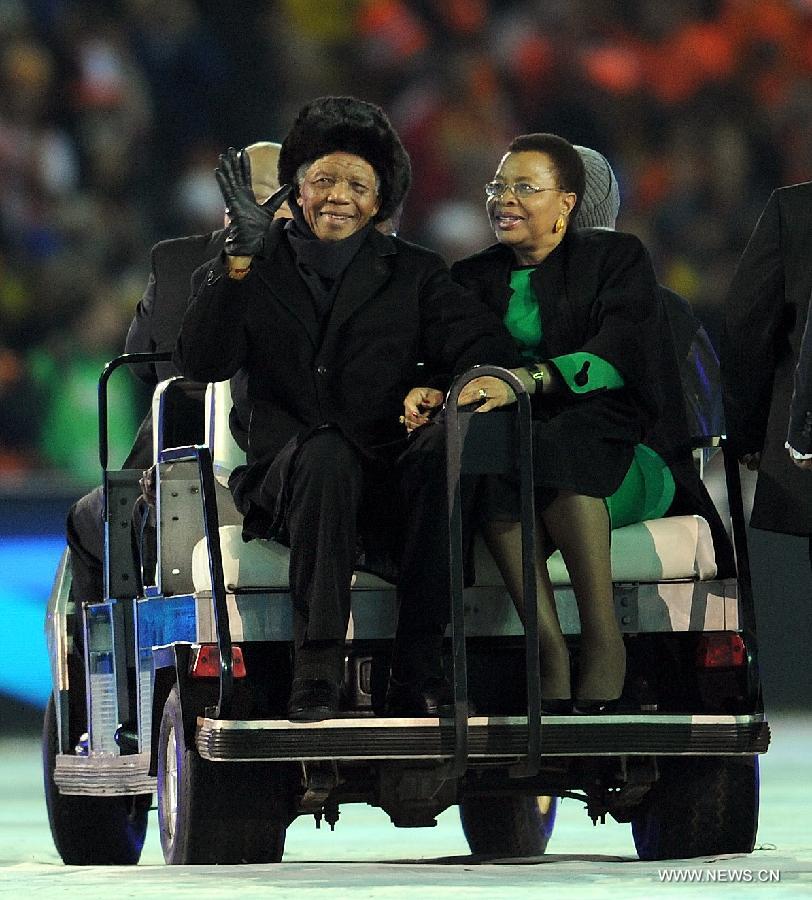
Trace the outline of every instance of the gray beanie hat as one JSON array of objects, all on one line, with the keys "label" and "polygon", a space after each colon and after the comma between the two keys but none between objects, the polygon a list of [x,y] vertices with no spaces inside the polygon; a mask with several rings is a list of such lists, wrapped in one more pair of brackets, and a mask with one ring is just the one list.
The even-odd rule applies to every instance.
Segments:
[{"label": "gray beanie hat", "polygon": [[601,153],[589,148],[576,145],[575,149],[579,154],[585,167],[586,179],[584,194],[573,224],[576,228],[599,227],[614,229],[620,206],[620,199],[618,183],[609,162]]}]

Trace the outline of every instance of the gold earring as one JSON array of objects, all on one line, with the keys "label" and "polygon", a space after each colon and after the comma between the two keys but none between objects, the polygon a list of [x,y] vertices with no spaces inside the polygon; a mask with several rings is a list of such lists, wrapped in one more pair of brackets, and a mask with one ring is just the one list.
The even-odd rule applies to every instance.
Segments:
[{"label": "gold earring", "polygon": [[566,220],[564,216],[560,215],[554,224],[553,233],[557,234],[565,229],[566,224]]}]

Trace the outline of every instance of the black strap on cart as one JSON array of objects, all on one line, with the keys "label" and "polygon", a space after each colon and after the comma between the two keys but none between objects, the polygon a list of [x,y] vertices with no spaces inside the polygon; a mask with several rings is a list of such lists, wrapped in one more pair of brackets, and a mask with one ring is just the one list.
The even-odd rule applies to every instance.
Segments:
[{"label": "black strap on cart", "polygon": [[[451,627],[454,699],[454,755],[448,771],[448,778],[461,777],[467,769],[468,749],[468,696],[463,583],[464,553],[462,536],[461,475],[519,473],[523,584],[526,624],[525,628],[528,719],[527,756],[511,770],[515,777],[533,776],[539,771],[541,738],[541,701],[539,643],[535,565],[535,530],[531,412],[530,397],[520,380],[508,370],[493,366],[477,366],[458,378],[449,392],[445,408],[451,603]],[[457,407],[460,392],[472,379],[490,375],[508,384],[517,396],[517,405],[508,412],[501,410],[482,414]]]},{"label": "black strap on cart", "polygon": [[741,479],[738,461],[727,440],[722,437],[721,444],[724,460],[726,486],[736,563],[740,613],[745,631],[751,635],[755,634],[756,625],[750,568],[746,523],[743,504]]}]

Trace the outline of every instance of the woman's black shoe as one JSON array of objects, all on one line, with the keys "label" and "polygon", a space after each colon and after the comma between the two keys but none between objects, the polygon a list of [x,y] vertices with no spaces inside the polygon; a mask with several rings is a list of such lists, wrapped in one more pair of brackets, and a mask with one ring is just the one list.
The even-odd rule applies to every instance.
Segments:
[{"label": "woman's black shoe", "polygon": [[332,718],[337,714],[339,706],[339,686],[333,682],[324,679],[302,678],[296,678],[293,682],[291,694],[288,706],[288,716],[290,721],[317,721]]},{"label": "woman's black shoe", "polygon": [[616,711],[620,698],[616,698],[611,700],[590,700],[584,699],[580,700],[576,699],[574,702],[572,712],[577,715],[598,715],[611,714]]},{"label": "woman's black shoe", "polygon": [[432,676],[418,683],[408,682],[399,682],[394,679],[390,679],[385,706],[385,715],[399,717],[450,717],[454,715],[453,693],[447,680],[442,677]]}]

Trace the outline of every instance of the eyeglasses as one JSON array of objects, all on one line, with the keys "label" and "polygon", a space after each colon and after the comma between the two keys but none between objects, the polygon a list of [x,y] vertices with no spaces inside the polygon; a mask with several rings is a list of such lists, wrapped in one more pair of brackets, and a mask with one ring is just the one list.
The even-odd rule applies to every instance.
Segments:
[{"label": "eyeglasses", "polygon": [[511,185],[505,182],[493,181],[486,184],[484,189],[487,199],[500,199],[509,188],[517,199],[526,199],[538,193],[547,191],[566,192],[562,189],[546,187],[539,187],[527,182],[517,182]]}]

